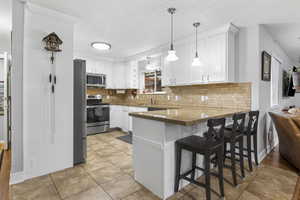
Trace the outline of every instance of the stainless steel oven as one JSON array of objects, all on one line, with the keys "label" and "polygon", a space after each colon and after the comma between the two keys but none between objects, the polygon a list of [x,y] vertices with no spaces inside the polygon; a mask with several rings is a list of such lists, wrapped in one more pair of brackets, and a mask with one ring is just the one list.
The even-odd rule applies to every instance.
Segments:
[{"label": "stainless steel oven", "polygon": [[88,88],[89,87],[105,87],[106,83],[106,75],[102,74],[91,73],[87,73],[87,77],[86,79]]},{"label": "stainless steel oven", "polygon": [[102,100],[101,96],[88,96],[87,101],[87,108],[86,106],[87,114],[87,120],[86,124],[87,128],[87,134],[89,135],[104,132],[108,130],[109,126],[110,117],[110,113],[109,104],[103,103],[102,104]]}]

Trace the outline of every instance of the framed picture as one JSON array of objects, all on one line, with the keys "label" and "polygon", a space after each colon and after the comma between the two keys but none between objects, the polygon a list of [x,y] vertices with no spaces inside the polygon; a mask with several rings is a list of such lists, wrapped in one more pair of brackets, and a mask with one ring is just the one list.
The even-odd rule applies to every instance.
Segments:
[{"label": "framed picture", "polygon": [[262,80],[265,81],[270,81],[271,79],[271,55],[269,54],[265,51],[263,51],[262,54]]}]

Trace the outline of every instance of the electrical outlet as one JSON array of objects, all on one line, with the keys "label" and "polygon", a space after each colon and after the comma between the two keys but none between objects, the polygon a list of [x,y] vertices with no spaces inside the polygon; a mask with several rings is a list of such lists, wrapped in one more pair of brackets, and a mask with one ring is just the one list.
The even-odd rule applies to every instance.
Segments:
[{"label": "electrical outlet", "polygon": [[201,96],[201,100],[202,102],[205,101],[205,96]]}]

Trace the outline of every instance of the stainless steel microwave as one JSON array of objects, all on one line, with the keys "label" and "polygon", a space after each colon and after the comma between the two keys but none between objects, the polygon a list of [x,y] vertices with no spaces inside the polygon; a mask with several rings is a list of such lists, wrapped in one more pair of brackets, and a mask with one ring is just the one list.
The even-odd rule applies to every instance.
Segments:
[{"label": "stainless steel microwave", "polygon": [[105,87],[106,85],[106,75],[102,74],[91,73],[87,73],[87,77],[86,79],[88,88],[89,87]]}]

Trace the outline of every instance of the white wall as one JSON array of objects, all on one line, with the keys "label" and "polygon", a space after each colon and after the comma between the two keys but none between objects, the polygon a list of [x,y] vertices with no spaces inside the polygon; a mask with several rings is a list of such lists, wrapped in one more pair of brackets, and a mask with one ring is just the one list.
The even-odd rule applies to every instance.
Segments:
[{"label": "white wall", "polygon": [[[22,30],[14,29],[15,33],[20,36],[18,46],[22,45],[24,39],[24,47],[13,60],[13,68],[23,69],[23,73],[19,80],[22,80],[23,93],[22,98],[23,109],[18,114],[21,115],[23,110],[23,129],[19,130],[22,134],[23,138],[19,135],[13,139],[13,157],[15,153],[17,161],[13,158],[13,167],[17,168],[12,172],[17,173],[22,172],[24,180],[31,177],[39,176],[73,166],[73,20],[57,12],[46,9],[30,4],[26,4],[25,8],[24,25],[24,34],[22,34]],[[49,75],[51,67],[50,60],[50,53],[44,50],[44,45],[41,39],[51,32],[56,32],[63,42],[62,52],[56,54],[56,69],[57,83],[55,93],[55,130],[53,133],[50,128],[50,92]],[[18,143],[24,144],[20,151],[14,153],[14,146]],[[22,13],[23,7],[20,6],[18,11]],[[16,107],[16,103],[13,103],[13,111]],[[18,17],[20,23],[22,20],[22,16]],[[22,23],[17,25],[22,28]],[[12,84],[16,83],[16,79]]]},{"label": "white wall", "polygon": [[11,53],[11,32],[9,31],[2,32],[1,30],[0,35],[0,53],[2,52],[6,52]]},{"label": "white wall", "polygon": [[[238,66],[236,73],[237,73],[238,81],[248,81],[252,82],[252,110],[260,110],[260,116],[258,132],[258,149],[261,159],[265,155],[267,146],[267,134],[269,130],[269,120],[267,117],[267,112],[272,108],[270,103],[271,99],[271,82],[261,81],[261,54],[263,50],[267,51],[270,55],[274,55],[274,56],[282,61],[282,68],[288,69],[293,63],[278,44],[274,40],[263,25],[252,25],[254,26],[242,27],[240,28],[237,49],[237,54],[239,55],[237,60]],[[281,97],[279,100],[280,105],[290,105],[295,104],[297,98],[285,98]],[[282,74],[279,75],[281,81]],[[281,86],[278,90],[281,91]]]},{"label": "white wall", "polygon": [[14,42],[12,45],[12,58],[13,56],[12,64],[11,85],[12,107],[12,154],[12,173],[14,174],[11,179],[21,179],[23,171],[23,159],[24,161],[23,152],[23,52],[24,30],[24,3],[17,0],[13,0],[12,13],[13,13],[12,20],[12,29],[13,27],[12,39]]}]

